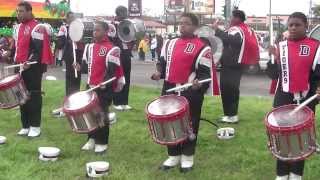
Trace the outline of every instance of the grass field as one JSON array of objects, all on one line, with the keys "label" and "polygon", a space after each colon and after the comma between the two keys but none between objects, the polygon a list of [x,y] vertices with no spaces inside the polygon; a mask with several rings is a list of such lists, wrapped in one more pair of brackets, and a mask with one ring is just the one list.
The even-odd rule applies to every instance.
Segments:
[{"label": "grass field", "polygon": [[[154,143],[150,137],[144,111],[145,103],[159,96],[159,89],[152,89],[133,87],[130,92],[130,103],[134,108],[131,112],[118,112],[118,122],[111,127],[109,149],[105,155],[96,155],[92,152],[84,152],[79,149],[86,142],[86,136],[73,133],[66,119],[62,118],[58,119],[51,117],[50,111],[60,105],[64,92],[64,86],[62,81],[50,82],[44,81],[45,92],[42,125],[42,134],[40,138],[32,139],[17,136],[16,132],[20,129],[19,110],[0,110],[0,135],[5,135],[8,139],[8,143],[0,146],[0,180],[62,180],[85,179],[85,164],[90,161],[103,160],[110,162],[111,168],[110,175],[104,179],[127,180],[147,180],[158,179],[183,180],[181,179],[200,180],[272,180],[275,176],[275,161],[266,147],[266,135],[263,121],[265,114],[271,109],[271,98],[247,97],[241,97],[239,111],[241,123],[231,126],[236,128],[236,136],[233,140],[224,141],[218,140],[215,135],[216,128],[205,122],[201,122],[194,168],[192,172],[185,174],[180,174],[178,167],[168,172],[162,172],[157,169],[166,157],[166,148]],[[219,98],[206,97],[203,108],[202,117],[216,121],[222,114],[221,102]],[[57,162],[42,162],[38,160],[38,154],[37,150],[39,146],[57,146],[63,151]],[[320,155],[313,155],[306,164],[305,171],[305,180],[320,180]]]}]

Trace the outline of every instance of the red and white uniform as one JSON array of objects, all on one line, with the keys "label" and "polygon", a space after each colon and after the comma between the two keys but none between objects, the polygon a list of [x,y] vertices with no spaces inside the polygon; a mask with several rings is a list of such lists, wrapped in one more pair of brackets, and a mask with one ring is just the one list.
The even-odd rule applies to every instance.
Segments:
[{"label": "red and white uniform", "polygon": [[249,26],[244,23],[240,23],[239,25],[231,27],[228,31],[228,34],[234,35],[238,33],[239,33],[242,39],[242,41],[240,53],[238,58],[238,62],[239,64],[252,65],[257,64],[259,59],[260,59],[259,52],[258,42],[257,37],[255,33]]},{"label": "red and white uniform", "polygon": [[14,28],[14,32],[13,37],[15,40],[15,44],[16,50],[14,59],[16,63],[23,63],[27,61],[37,61],[42,64],[53,64],[53,57],[50,45],[50,38],[49,34],[51,33],[46,24],[40,24],[35,20],[33,19],[27,22],[21,23]]},{"label": "red and white uniform", "polygon": [[110,41],[109,42],[106,37],[103,41],[99,42],[93,43],[86,45],[83,56],[83,60],[88,64],[88,84],[94,86],[99,84],[108,79],[104,79],[107,78],[117,77],[113,84],[113,88],[116,89],[125,84],[125,79],[123,75],[123,70],[120,61],[120,48],[113,46]]},{"label": "red and white uniform", "polygon": [[[216,70],[213,60],[211,48],[204,43],[200,38],[195,37],[191,38],[179,38],[166,41],[161,52],[161,56],[165,59],[165,81],[171,84],[175,84],[179,85],[184,84],[190,82],[196,78],[202,80],[200,79],[212,78],[213,85],[213,89],[212,94],[219,94],[219,88],[217,83]],[[208,75],[206,72],[200,72],[205,70],[206,67],[209,71]],[[200,69],[201,66],[205,68]]]},{"label": "red and white uniform", "polygon": [[319,57],[320,59],[320,50],[319,45],[320,45],[319,41],[307,37],[303,39],[298,41],[292,41],[288,40],[280,42],[278,48],[278,52],[277,63],[281,65],[281,72],[279,78],[281,83],[282,91],[287,92],[294,94],[297,93],[301,93],[305,96],[309,90],[310,80],[309,82],[311,71],[314,71],[317,64],[320,64]]}]

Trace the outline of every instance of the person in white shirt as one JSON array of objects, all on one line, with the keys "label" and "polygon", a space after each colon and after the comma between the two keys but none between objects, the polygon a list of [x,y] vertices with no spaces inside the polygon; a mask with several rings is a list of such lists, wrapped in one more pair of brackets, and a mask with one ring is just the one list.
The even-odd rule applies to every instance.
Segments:
[{"label": "person in white shirt", "polygon": [[155,59],[155,57],[157,46],[157,40],[155,36],[156,35],[152,35],[151,45],[150,46],[152,57],[152,61],[156,60]]}]

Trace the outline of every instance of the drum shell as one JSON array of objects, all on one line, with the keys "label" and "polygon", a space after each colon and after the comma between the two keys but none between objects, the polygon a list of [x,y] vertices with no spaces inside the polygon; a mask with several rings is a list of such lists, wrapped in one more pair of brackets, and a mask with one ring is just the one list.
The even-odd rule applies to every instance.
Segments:
[{"label": "drum shell", "polygon": [[185,107],[174,113],[166,115],[157,115],[151,114],[148,110],[149,105],[154,101],[158,99],[158,97],[149,103],[147,105],[145,109],[146,115],[148,122],[150,132],[154,141],[159,144],[166,145],[175,145],[184,142],[188,137],[190,128],[191,130],[190,117],[189,104],[187,99],[182,96],[169,95],[159,97],[161,98],[177,98],[175,97],[183,98],[184,106]]},{"label": "drum shell", "polygon": [[316,149],[316,135],[314,119],[314,113],[310,108],[306,107],[302,110],[308,113],[308,117],[304,122],[294,126],[290,127],[277,127],[272,125],[268,122],[268,118],[273,112],[278,110],[284,108],[294,109],[297,105],[285,105],[274,109],[270,112],[267,115],[264,122],[266,127],[266,131],[268,138],[268,145],[269,149],[274,156],[279,159],[285,161],[298,161],[303,160],[311,156]]},{"label": "drum shell", "polygon": [[29,94],[22,78],[19,74],[17,74],[13,75],[7,76],[2,79],[12,77],[14,78],[10,81],[4,83],[0,83],[0,108],[4,109],[8,109],[16,107],[16,106],[25,104],[26,102],[29,98]]},{"label": "drum shell", "polygon": [[105,116],[100,106],[99,105],[99,100],[96,93],[92,92],[93,99],[92,97],[92,99],[87,106],[78,109],[72,110],[65,108],[65,105],[68,99],[67,97],[64,101],[63,111],[66,115],[70,125],[73,131],[77,133],[89,133],[94,131],[101,127],[105,126],[104,116]]}]

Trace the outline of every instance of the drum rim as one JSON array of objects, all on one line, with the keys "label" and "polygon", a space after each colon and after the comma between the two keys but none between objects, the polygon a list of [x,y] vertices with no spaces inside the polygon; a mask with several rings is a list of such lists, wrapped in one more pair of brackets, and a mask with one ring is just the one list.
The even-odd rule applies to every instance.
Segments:
[{"label": "drum rim", "polygon": [[1,80],[6,78],[8,77],[15,76],[12,81],[7,82],[3,83],[2,84],[0,80],[0,84],[0,90],[2,90],[10,88],[17,84],[17,82],[22,81],[20,80],[24,81],[23,80],[20,74],[12,74],[14,75],[10,75],[6,76],[3,78]]},{"label": "drum rim", "polygon": [[173,142],[171,142],[161,141],[157,139],[153,136],[152,137],[155,143],[156,141],[157,144],[166,145],[176,145],[181,143],[187,140],[188,139],[188,135],[185,136],[185,137],[177,139],[177,141]]},{"label": "drum rim", "polygon": [[[181,117],[181,113],[184,112],[186,112],[190,114],[190,109],[188,100],[183,96],[179,96],[174,94],[170,94],[168,95],[164,95],[157,98],[155,98],[146,105],[145,110],[146,115],[148,120],[150,118],[158,120],[168,121],[172,121],[177,119],[177,117]],[[173,97],[177,97],[182,99],[182,100],[186,105],[186,107],[184,107],[178,111],[168,115],[154,115],[149,113],[148,108],[150,104],[156,100],[157,100],[162,97],[165,98]]]},{"label": "drum rim", "polygon": [[93,100],[88,103],[89,104],[84,107],[82,107],[78,109],[69,109],[65,107],[66,101],[67,103],[68,97],[69,97],[74,94],[80,92],[76,92],[72,94],[65,98],[63,103],[63,107],[62,111],[67,115],[72,115],[82,112],[86,112],[87,109],[93,107],[95,105],[99,104],[99,100],[97,95],[95,91],[91,92],[93,97],[92,96]]},{"label": "drum rim", "polygon": [[313,147],[312,150],[311,150],[304,154],[300,156],[288,158],[281,156],[275,153],[274,149],[273,151],[271,147],[269,147],[269,149],[271,153],[274,157],[279,159],[283,161],[290,162],[294,162],[304,160],[311,156],[314,152],[315,154],[316,148],[316,146],[311,146]]},{"label": "drum rim", "polygon": [[284,133],[291,132],[294,130],[301,130],[307,127],[311,127],[314,126],[314,122],[315,116],[313,112],[309,107],[305,106],[304,109],[305,110],[309,112],[310,112],[307,117],[307,120],[304,122],[300,124],[294,126],[288,127],[279,127],[271,125],[268,121],[268,117],[275,111],[282,108],[289,107],[295,107],[299,105],[293,104],[288,104],[290,105],[285,105],[274,108],[269,112],[268,112],[266,116],[265,115],[264,123],[267,129],[267,131],[278,132],[282,132]]}]

